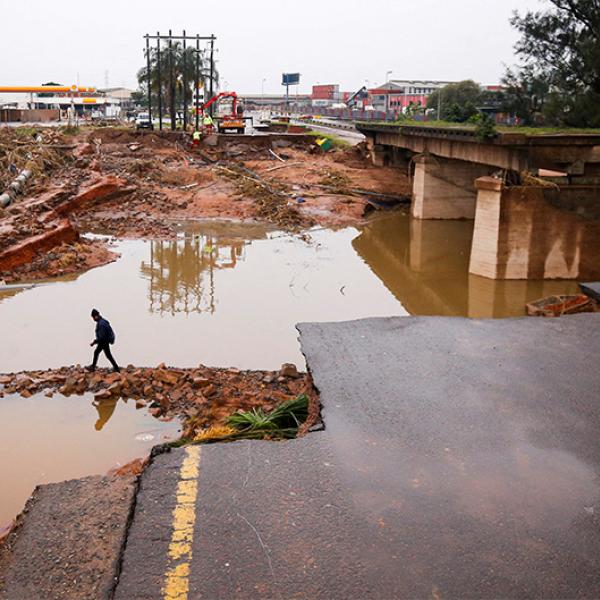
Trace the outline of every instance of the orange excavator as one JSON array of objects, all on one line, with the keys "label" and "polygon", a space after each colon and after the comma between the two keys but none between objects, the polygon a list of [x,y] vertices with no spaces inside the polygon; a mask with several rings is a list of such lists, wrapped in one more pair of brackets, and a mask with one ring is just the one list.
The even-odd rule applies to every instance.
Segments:
[{"label": "orange excavator", "polygon": [[221,92],[210,99],[203,105],[202,110],[204,116],[213,104],[217,104],[217,114],[215,117],[218,132],[223,133],[233,130],[238,133],[243,134],[245,130],[245,122],[248,118],[243,116],[243,106],[239,103],[237,93],[235,92]]}]

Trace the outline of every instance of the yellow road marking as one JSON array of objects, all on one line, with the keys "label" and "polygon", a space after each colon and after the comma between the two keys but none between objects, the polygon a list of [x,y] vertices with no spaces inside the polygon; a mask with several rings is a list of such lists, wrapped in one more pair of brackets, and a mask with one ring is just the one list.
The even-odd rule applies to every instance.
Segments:
[{"label": "yellow road marking", "polygon": [[187,600],[189,591],[189,578],[195,520],[195,507],[198,489],[198,480],[201,448],[199,445],[186,448],[186,454],[180,469],[180,475],[176,495],[176,505],[172,513],[173,529],[168,555],[168,566],[165,576],[164,586],[162,591],[164,600]]}]

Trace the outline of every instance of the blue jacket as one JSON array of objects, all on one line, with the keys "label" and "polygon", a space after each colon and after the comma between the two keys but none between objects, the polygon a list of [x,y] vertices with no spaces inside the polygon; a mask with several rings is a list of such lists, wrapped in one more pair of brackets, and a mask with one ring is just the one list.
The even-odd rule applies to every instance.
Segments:
[{"label": "blue jacket", "polygon": [[111,327],[109,322],[104,318],[100,318],[97,322],[96,327],[96,342],[99,344],[112,344],[114,341],[114,333]]}]

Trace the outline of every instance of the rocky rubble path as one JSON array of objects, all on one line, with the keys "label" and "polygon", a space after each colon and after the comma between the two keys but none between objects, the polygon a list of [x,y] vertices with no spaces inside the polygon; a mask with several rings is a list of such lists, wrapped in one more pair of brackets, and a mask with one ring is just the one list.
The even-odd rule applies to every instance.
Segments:
[{"label": "rocky rubble path", "polygon": [[90,391],[98,401],[121,398],[135,400],[137,408],[148,407],[152,415],[162,420],[182,419],[184,427],[183,438],[192,438],[203,429],[210,426],[223,424],[226,417],[238,410],[250,410],[255,407],[268,410],[303,393],[314,394],[310,377],[305,373],[299,373],[294,365],[286,364],[278,371],[243,371],[233,368],[212,368],[203,366],[187,369],[178,369],[162,364],[155,368],[138,368],[131,365],[117,373],[101,369],[91,373],[78,365],[43,371],[31,371],[0,375],[0,398],[6,394],[19,394],[26,399],[36,393],[44,392],[50,397],[57,392],[65,396],[81,395]]}]

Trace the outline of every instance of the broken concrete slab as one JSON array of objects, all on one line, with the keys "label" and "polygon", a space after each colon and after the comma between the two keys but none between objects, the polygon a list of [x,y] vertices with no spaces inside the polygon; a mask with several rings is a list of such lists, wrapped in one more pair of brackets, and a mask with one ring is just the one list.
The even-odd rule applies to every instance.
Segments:
[{"label": "broken concrete slab", "polygon": [[106,477],[95,476],[61,483],[38,486],[29,500],[14,529],[0,548],[0,598],[4,600],[31,598],[57,599],[110,598],[119,566],[119,559],[134,501],[136,478],[132,476]]},{"label": "broken concrete slab", "polygon": [[176,493],[181,463],[184,457],[183,451],[174,451],[160,454],[152,459],[142,476],[137,496],[133,522],[130,528],[126,545],[123,553],[121,574],[113,598],[127,600],[134,598],[162,598],[162,587],[167,564],[173,524],[172,514],[176,504]]},{"label": "broken concrete slab", "polygon": [[25,239],[7,248],[0,253],[0,271],[8,271],[33,261],[37,253],[47,251],[61,244],[74,242],[79,238],[79,234],[68,219],[61,219],[52,228],[47,230],[42,233]]},{"label": "broken concrete slab", "polygon": [[[173,535],[176,515],[189,514],[189,509],[177,508],[177,494],[181,466],[188,449],[180,449],[157,455],[142,477],[133,521],[125,550],[121,573],[114,597],[120,599],[140,598],[158,600],[164,598],[164,588],[178,541],[191,543],[192,550],[189,578],[181,584],[188,586],[190,598],[369,598],[369,583],[366,577],[363,546],[354,542],[365,530],[365,522],[353,511],[353,500],[337,477],[338,465],[328,439],[323,436],[309,436],[292,442],[242,442],[201,446],[199,461],[194,535]],[[264,503],[268,494],[268,508]]]},{"label": "broken concrete slab", "polygon": [[108,201],[135,192],[135,187],[128,186],[126,181],[116,176],[108,175],[95,180],[82,187],[78,193],[68,200],[60,204],[54,209],[55,213],[62,215],[66,215],[76,210],[80,210],[100,201]]}]

